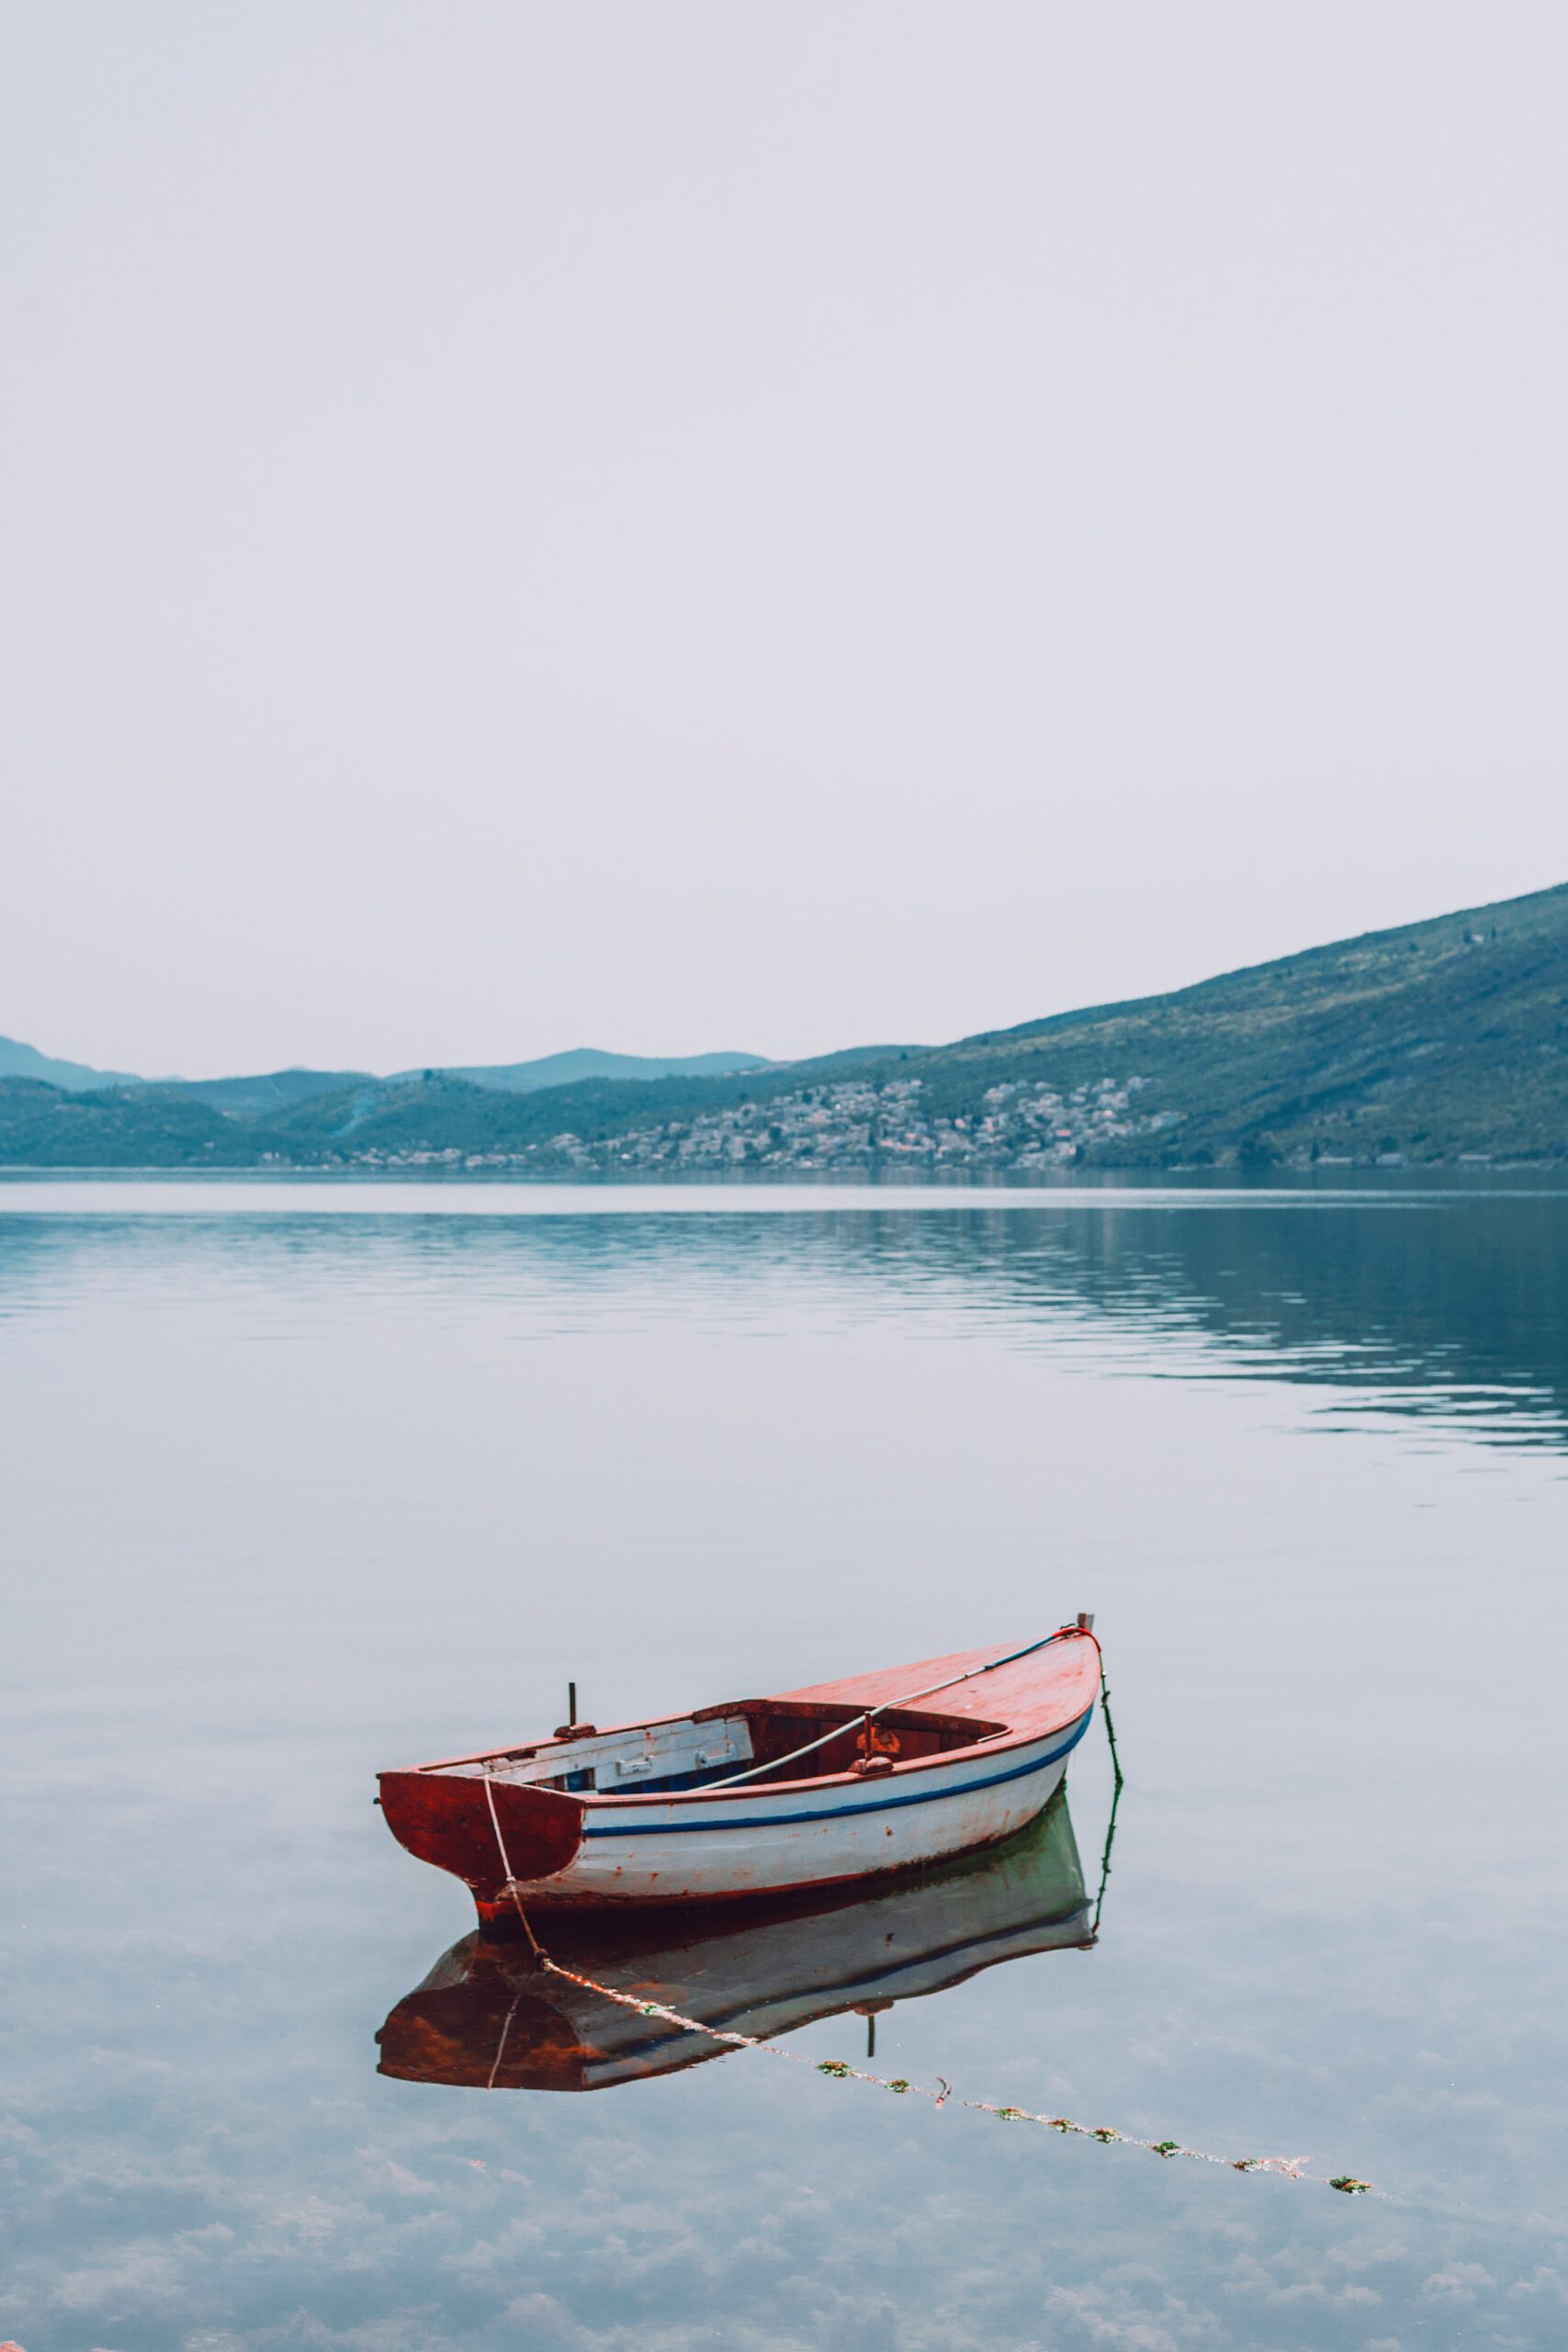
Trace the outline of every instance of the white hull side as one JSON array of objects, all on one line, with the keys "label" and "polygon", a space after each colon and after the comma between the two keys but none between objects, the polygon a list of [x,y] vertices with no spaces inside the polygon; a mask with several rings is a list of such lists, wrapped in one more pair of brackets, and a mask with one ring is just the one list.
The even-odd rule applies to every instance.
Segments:
[{"label": "white hull side", "polygon": [[1068,1754],[1088,1727],[1092,1710],[1079,1723],[991,1758],[826,1788],[746,1792],[725,1799],[588,1808],[581,1848],[567,1868],[548,1878],[519,1885],[519,1895],[544,1903],[650,1903],[710,1899],[827,1884],[927,1863],[999,1840],[1021,1829],[1043,1808],[1064,1778]]}]

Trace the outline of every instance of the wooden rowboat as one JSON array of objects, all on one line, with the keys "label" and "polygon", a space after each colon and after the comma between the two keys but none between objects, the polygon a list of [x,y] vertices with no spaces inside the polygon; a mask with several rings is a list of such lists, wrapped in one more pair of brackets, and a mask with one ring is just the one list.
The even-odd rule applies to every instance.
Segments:
[{"label": "wooden rowboat", "polygon": [[1037,1819],[1000,1845],[938,1865],[916,1877],[804,1895],[673,1908],[557,1913],[547,1927],[551,1956],[578,1973],[543,1973],[528,1943],[504,1922],[468,1933],[396,2007],[378,2034],[379,2072],[400,2079],[483,2087],[575,2091],[606,2088],[681,2070],[728,2053],[729,2045],[635,2005],[655,2002],[706,2027],[771,2040],[838,2014],[878,2015],[898,2002],[939,1993],[1001,1962],[1093,1944],[1096,1928],[1063,1789]]},{"label": "wooden rowboat", "polygon": [[1021,1649],[986,1648],[608,1730],[576,1723],[545,1740],[379,1775],[380,1803],[392,1833],[415,1855],[462,1878],[485,1921],[516,1902],[530,1912],[572,1906],[707,1902],[838,1884],[929,1863],[1009,1838],[1042,1810],[1062,1780],[1070,1752],[1088,1729],[1100,1684],[1099,1646],[1086,1620]]}]

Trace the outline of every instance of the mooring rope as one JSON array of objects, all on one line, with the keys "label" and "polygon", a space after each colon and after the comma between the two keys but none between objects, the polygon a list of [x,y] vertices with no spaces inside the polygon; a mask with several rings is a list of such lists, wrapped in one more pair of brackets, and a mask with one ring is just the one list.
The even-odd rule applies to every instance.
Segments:
[{"label": "mooring rope", "polygon": [[1171,2139],[1145,2140],[1107,2126],[1088,2127],[1064,2116],[1046,2116],[1014,2106],[958,2098],[942,2076],[937,2089],[900,2077],[888,2078],[838,2060],[817,2060],[766,2041],[691,2018],[668,2005],[616,1991],[540,1953],[544,1969],[619,2006],[733,2046],[779,2058],[831,2078],[857,2080],[893,2093],[928,2098],[938,2110],[949,2103],[1005,2120],[1035,2124],[1065,2135],[1083,2136],[1105,2144],[1133,2145],[1166,2159],[1182,2157],[1244,2172],[1261,2172],[1326,2186],[1348,2195],[1373,2193],[1370,2183],[1348,2175],[1325,2177],[1307,2172],[1308,2157],[1223,2157],[1191,2148]]},{"label": "mooring rope", "polygon": [[[694,2019],[666,2004],[615,1990],[552,1959],[537,1940],[523,1905],[506,1847],[489,1773],[482,1778],[505,1883],[525,1938],[539,1967],[616,2005],[733,2047],[775,2057],[834,2079],[859,2081],[897,2095],[926,2098],[938,2110],[948,2105],[1109,2144],[1132,2145],[1165,2159],[1180,2157],[1246,2173],[1258,2172],[1325,2186],[1348,2195],[1381,2194],[1369,2182],[1348,2174],[1325,2177],[1307,2172],[1308,2157],[1224,2157],[1191,2148],[1172,2139],[1146,2140],[1107,2126],[1087,2127],[1066,2116],[1045,2116],[1014,2106],[956,2097],[942,2076],[935,2089],[902,2077],[886,2077],[839,2060],[817,2060],[768,2041]],[[1111,1717],[1102,1647],[1089,1629],[1073,1626],[1012,1655],[1020,1657],[1079,1630],[1094,1641],[1100,1658],[1100,1702],[1109,1737],[1115,1779],[1111,1815],[1095,1915],[1097,1928],[1109,1872],[1110,1840],[1123,1780]],[[516,2001],[507,2019],[487,2087],[495,2087]],[[992,1661],[993,1667],[1012,1662],[1012,1657]]]}]

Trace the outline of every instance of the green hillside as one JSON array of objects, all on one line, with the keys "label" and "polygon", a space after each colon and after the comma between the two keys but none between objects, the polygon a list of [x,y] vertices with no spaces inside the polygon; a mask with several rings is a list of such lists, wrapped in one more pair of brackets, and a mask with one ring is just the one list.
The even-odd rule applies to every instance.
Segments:
[{"label": "green hillside", "polygon": [[73,1092],[24,1079],[0,1080],[0,1164],[47,1166],[490,1166],[535,1172],[719,1173],[829,1169],[1035,1170],[1064,1166],[1239,1166],[1568,1160],[1568,885],[1323,947],[1151,998],[1085,1010],[936,1047],[874,1047],[744,1071],[622,1080],[604,1075],[518,1093],[448,1072],[395,1080],[311,1072],[206,1088],[135,1087]]},{"label": "green hillside", "polygon": [[[1297,1165],[1329,1160],[1568,1159],[1568,885],[1531,896],[1317,948],[1161,996],[1077,1012],[934,1048],[866,1049],[724,1079],[578,1083],[502,1104],[449,1078],[360,1098],[351,1133],[337,1098],[323,1096],[288,1124],[288,1136],[390,1152],[453,1150],[548,1160],[555,1139],[568,1135],[599,1164],[689,1164],[694,1129],[747,1146],[728,1155],[739,1166],[811,1165],[889,1156],[889,1127],[924,1137],[899,1156],[1012,1165],[1040,1156],[1082,1165]],[[677,1163],[648,1160],[646,1137],[684,1128]],[[887,1094],[918,1080],[918,1117],[889,1112]],[[1021,1115],[1038,1097],[1060,1096],[1062,1110],[1032,1123]],[[815,1119],[818,1142],[811,1159],[794,1146]],[[1124,1093],[1125,1103],[1107,1115],[1095,1106]]]},{"label": "green hillside", "polygon": [[1363,1161],[1400,1151],[1413,1159],[1451,1159],[1469,1153],[1523,1159],[1568,1157],[1568,885],[1330,945],[1215,978],[1168,995],[1067,1014],[940,1048],[921,1065],[931,1099],[962,1107],[1001,1075],[1072,1085],[1136,1072],[1148,1082],[1141,1099],[1179,1114],[1179,1132],[1107,1148],[1101,1157],[1134,1164],[1154,1159],[1288,1161],[1328,1154]]},{"label": "green hillside", "polygon": [[255,1130],[188,1096],[184,1089],[129,1087],[72,1091],[29,1079],[0,1078],[0,1165],[53,1168],[100,1168],[243,1167],[261,1161],[267,1145]]}]

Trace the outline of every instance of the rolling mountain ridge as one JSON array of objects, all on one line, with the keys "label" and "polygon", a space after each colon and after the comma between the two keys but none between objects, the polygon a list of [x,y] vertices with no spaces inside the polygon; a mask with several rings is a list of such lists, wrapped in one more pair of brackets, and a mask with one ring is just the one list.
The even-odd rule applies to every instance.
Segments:
[{"label": "rolling mountain ridge", "polygon": [[451,1070],[386,1081],[355,1074],[282,1073],[277,1080],[72,1091],[27,1078],[0,1079],[0,1164],[48,1166],[486,1167],[544,1173],[935,1169],[1021,1170],[1066,1167],[1246,1167],[1568,1160],[1568,884],[1516,899],[1319,947],[1157,996],[1057,1015],[934,1047],[865,1047],[800,1062],[709,1072],[682,1065],[637,1080],[604,1073],[509,1091]]},{"label": "rolling mountain ridge", "polygon": [[16,1077],[37,1080],[68,1090],[92,1090],[121,1084],[137,1084],[144,1082],[127,1074],[99,1069],[86,1065],[47,1056],[29,1045],[0,1035],[0,1080]]},{"label": "rolling mountain ridge", "polygon": [[497,1090],[520,1092],[538,1091],[589,1080],[647,1081],[671,1076],[702,1077],[765,1068],[763,1057],[743,1053],[720,1051],[690,1057],[669,1058],[615,1054],[593,1048],[576,1048],[511,1065],[487,1066],[443,1066],[436,1071],[406,1070],[397,1075],[403,1080],[433,1076],[454,1078]]}]

